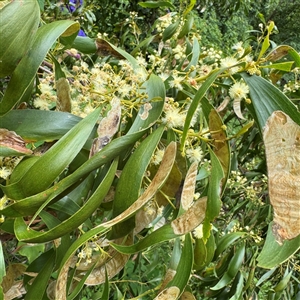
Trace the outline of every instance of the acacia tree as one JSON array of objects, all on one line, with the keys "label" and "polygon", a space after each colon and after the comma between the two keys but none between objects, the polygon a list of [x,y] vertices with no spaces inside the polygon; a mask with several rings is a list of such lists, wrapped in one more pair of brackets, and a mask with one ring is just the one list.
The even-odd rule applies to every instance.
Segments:
[{"label": "acacia tree", "polygon": [[[297,160],[299,156],[299,111],[286,95],[276,87],[279,77],[300,65],[300,55],[289,45],[270,50],[270,37],[275,23],[266,24],[256,49],[252,50],[241,43],[234,46],[235,54],[227,57],[218,49],[200,47],[200,34],[194,25],[193,4],[177,7],[170,2],[140,4],[148,8],[160,4],[172,12],[158,18],[151,29],[130,53],[99,36],[95,39],[78,36],[79,24],[68,19],[39,24],[38,2],[21,0],[7,3],[0,10],[1,37],[7,41],[7,48],[1,49],[0,75],[8,81],[0,102],[1,146],[1,234],[3,246],[1,256],[1,295],[11,299],[23,293],[25,299],[136,299],[195,298],[282,297],[297,297],[300,291],[296,275],[299,240],[296,216],[299,175]],[[282,192],[282,176],[288,189],[288,209],[284,213],[278,208],[284,204],[276,195]],[[266,148],[268,171],[265,165],[263,142]],[[270,196],[267,195],[267,175],[270,180]],[[274,141],[280,151],[273,153]],[[131,26],[138,15],[132,13]]]}]

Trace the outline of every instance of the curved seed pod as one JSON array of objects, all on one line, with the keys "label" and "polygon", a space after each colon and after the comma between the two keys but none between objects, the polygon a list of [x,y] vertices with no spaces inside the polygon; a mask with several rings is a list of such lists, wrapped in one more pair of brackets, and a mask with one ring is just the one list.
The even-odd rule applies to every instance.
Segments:
[{"label": "curved seed pod", "polygon": [[283,240],[292,239],[300,234],[300,171],[300,126],[293,121],[289,116],[281,111],[274,111],[267,121],[263,135],[266,151],[267,162],[269,182],[269,197],[274,210],[274,219],[273,232],[278,243],[281,244]]}]

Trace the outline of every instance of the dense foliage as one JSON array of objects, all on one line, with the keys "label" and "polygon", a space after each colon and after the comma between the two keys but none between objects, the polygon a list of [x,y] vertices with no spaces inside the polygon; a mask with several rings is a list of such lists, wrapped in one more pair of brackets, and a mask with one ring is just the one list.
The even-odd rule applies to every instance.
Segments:
[{"label": "dense foliage", "polygon": [[[299,53],[289,45],[276,46],[272,41],[278,28],[262,14],[255,29],[249,25],[245,16],[255,8],[250,1],[217,1],[221,5],[212,5],[215,1],[102,1],[98,3],[79,1],[50,2],[21,0],[1,2],[0,12],[1,39],[7,42],[0,50],[1,99],[0,106],[0,124],[1,244],[0,261],[1,299],[193,299],[296,299],[300,296],[299,267],[299,229],[291,238],[292,227],[286,236],[276,229],[272,186],[268,189],[268,180],[273,179],[272,167],[264,155],[270,141],[278,139],[267,131],[278,124],[272,121],[276,115],[284,116],[295,131],[283,131],[278,140],[278,147],[287,141],[292,142],[287,154],[299,153]],[[284,157],[280,150],[270,158],[291,161],[296,173],[287,167],[285,180],[296,182],[294,190],[283,201],[292,202],[299,193],[299,158]],[[285,223],[294,219],[293,208],[286,213]],[[227,6],[228,15],[220,16]],[[297,198],[294,210],[299,210]],[[272,11],[272,0],[267,8]]]}]

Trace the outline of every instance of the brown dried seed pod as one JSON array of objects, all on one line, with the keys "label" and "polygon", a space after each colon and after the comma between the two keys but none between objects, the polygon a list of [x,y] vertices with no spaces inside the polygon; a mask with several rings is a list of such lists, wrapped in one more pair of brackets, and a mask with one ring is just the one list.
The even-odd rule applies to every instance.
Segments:
[{"label": "brown dried seed pod", "polygon": [[293,121],[288,115],[280,111],[274,111],[267,121],[263,136],[266,150],[269,184],[269,197],[274,210],[274,219],[273,232],[277,241],[281,244],[283,240],[292,239],[300,234],[300,126]]}]

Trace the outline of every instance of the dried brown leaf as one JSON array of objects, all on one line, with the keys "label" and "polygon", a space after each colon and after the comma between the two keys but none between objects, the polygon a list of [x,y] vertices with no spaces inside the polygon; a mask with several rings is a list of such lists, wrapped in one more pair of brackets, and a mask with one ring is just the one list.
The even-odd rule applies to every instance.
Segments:
[{"label": "dried brown leaf", "polygon": [[105,223],[101,224],[101,226],[106,227],[110,227],[126,219],[136,212],[146,204],[155,194],[159,190],[166,180],[174,163],[176,155],[176,142],[171,142],[166,149],[160,166],[156,174],[152,180],[148,187],[142,195],[127,209],[119,215],[113,219]]},{"label": "dried brown leaf", "polygon": [[203,197],[198,200],[183,214],[171,222],[171,225],[175,234],[180,235],[182,235],[192,231],[195,228],[204,220],[205,216],[206,207],[207,201],[207,197]]},{"label": "dried brown leaf", "polygon": [[102,39],[98,38],[96,40],[97,54],[100,56],[111,56],[115,57],[119,59],[124,59],[124,57],[118,52],[111,47],[108,42]]},{"label": "dried brown leaf", "polygon": [[3,292],[5,293],[14,286],[16,279],[22,275],[23,275],[26,270],[27,266],[23,264],[20,264],[17,263],[13,264],[9,264],[9,265],[6,270],[6,274],[4,277],[1,286],[2,284]]},{"label": "dried brown leaf", "polygon": [[136,226],[134,229],[134,235],[138,233],[148,226],[156,217],[157,215],[157,209],[158,211],[157,204],[154,202],[156,201],[149,201],[143,208],[138,211],[135,217],[135,220]]},{"label": "dried brown leaf", "polygon": [[186,291],[181,295],[180,300],[196,300],[196,299],[190,292]]},{"label": "dried brown leaf", "polygon": [[237,116],[238,117],[243,120],[245,120],[245,119],[242,114],[241,109],[241,101],[243,100],[239,99],[234,99],[233,104],[233,109],[235,113]]},{"label": "dried brown leaf", "polygon": [[173,286],[166,289],[159,293],[159,295],[153,300],[176,300],[178,297],[180,293],[180,289],[178,287],[174,286]]},{"label": "dried brown leaf", "polygon": [[66,300],[67,298],[67,292],[68,275],[69,267],[71,266],[72,262],[72,257],[69,258],[69,259],[63,266],[59,276],[56,282],[55,290],[54,295],[55,293],[55,299],[58,300]]},{"label": "dried brown leaf", "polygon": [[[98,285],[104,283],[106,279],[105,274],[105,268],[109,279],[110,279],[121,271],[124,267],[130,256],[130,255],[121,254],[111,247],[110,246],[109,254],[102,259],[100,254],[100,260],[96,266],[88,277],[85,282],[86,285]],[[127,236],[125,243],[123,238],[118,239],[113,242],[119,244],[131,245],[133,241],[132,236]],[[77,272],[75,279],[80,280],[85,274],[85,272]],[[89,267],[92,267],[93,263],[89,263]]]},{"label": "dried brown leaf", "polygon": [[98,136],[98,137],[94,139],[93,144],[91,150],[91,156],[98,152],[105,146],[109,143],[116,132],[118,131],[119,125],[121,118],[121,106],[119,98],[116,97],[112,99],[111,104],[111,108],[107,114],[107,116],[103,118],[100,122],[97,130]]},{"label": "dried brown leaf", "polygon": [[14,131],[10,131],[6,129],[2,128],[0,128],[0,147],[9,148],[21,153],[27,154],[31,154],[32,152],[31,150],[26,148],[26,146],[25,142],[22,138],[21,136],[17,135]]},{"label": "dried brown leaf", "polygon": [[181,197],[181,204],[183,209],[186,210],[190,207],[193,202],[195,190],[197,172],[198,170],[198,163],[194,162],[190,167],[187,173],[183,186]]},{"label": "dried brown leaf", "polygon": [[166,273],[164,279],[162,283],[159,291],[160,291],[164,290],[168,283],[173,279],[176,274],[176,270],[171,269],[169,268]]},{"label": "dried brown leaf", "polygon": [[269,180],[269,197],[274,210],[274,220],[273,232],[278,242],[282,243],[283,240],[292,239],[300,234],[300,126],[293,121],[288,115],[281,111],[274,111],[267,121],[263,135],[265,145]]},{"label": "dried brown leaf", "polygon": [[26,294],[26,290],[23,285],[23,280],[21,280],[14,282],[14,283],[11,287],[4,295],[4,300],[10,300],[18,298],[20,298],[24,295]]},{"label": "dried brown leaf", "polygon": [[213,150],[220,162],[224,173],[224,178],[222,181],[222,187],[223,189],[230,169],[230,160],[231,158],[229,145],[228,143],[226,131],[222,128],[223,124],[222,120],[218,114],[215,110],[211,110],[210,114],[209,115],[209,127],[213,141]]}]

